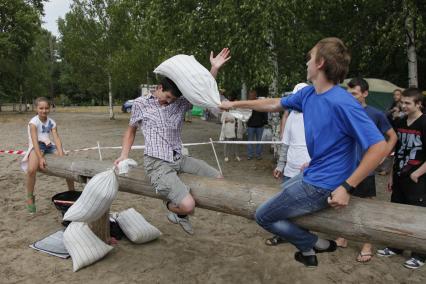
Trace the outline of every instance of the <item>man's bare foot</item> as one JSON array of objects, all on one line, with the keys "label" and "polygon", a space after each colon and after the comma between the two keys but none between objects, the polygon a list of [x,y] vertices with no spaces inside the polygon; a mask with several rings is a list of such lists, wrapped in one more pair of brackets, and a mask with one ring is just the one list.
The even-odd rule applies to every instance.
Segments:
[{"label": "man's bare foot", "polygon": [[346,239],[339,237],[335,240],[335,241],[338,247],[341,248],[346,248],[348,245],[348,243]]},{"label": "man's bare foot", "polygon": [[373,255],[372,250],[372,245],[368,243],[365,243],[363,246],[356,259],[359,262],[364,263],[368,262],[372,259]]}]

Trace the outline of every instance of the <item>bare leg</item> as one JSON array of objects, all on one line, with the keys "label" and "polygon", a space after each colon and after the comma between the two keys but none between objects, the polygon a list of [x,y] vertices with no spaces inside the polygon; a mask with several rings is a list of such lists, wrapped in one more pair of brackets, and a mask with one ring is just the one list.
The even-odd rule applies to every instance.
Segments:
[{"label": "bare leg", "polygon": [[[39,161],[37,156],[33,150],[29,155],[28,160],[28,166],[26,178],[27,201],[27,207],[29,211],[33,213],[35,212],[35,208],[33,195],[35,187],[36,179],[36,173],[38,169],[39,164],[38,166]],[[34,209],[31,208],[33,207]]]}]

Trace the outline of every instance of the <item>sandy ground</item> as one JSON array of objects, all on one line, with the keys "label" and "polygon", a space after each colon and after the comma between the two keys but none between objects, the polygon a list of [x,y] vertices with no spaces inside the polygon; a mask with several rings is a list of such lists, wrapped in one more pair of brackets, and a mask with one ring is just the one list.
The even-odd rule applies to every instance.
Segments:
[{"label": "sandy ground", "polygon": [[[351,242],[349,247],[330,254],[318,255],[320,264],[318,268],[308,269],[293,260],[295,248],[287,244],[276,247],[266,247],[263,240],[269,235],[251,220],[198,208],[192,220],[196,233],[192,237],[183,232],[179,226],[170,224],[166,219],[166,212],[161,201],[120,192],[112,207],[112,211],[118,211],[133,207],[144,215],[146,219],[161,230],[163,234],[157,241],[142,245],[135,245],[124,239],[117,244],[112,252],[102,260],[76,273],[72,273],[72,261],[59,259],[30,249],[29,244],[61,228],[60,217],[50,200],[54,194],[66,190],[66,183],[61,179],[38,174],[36,189],[38,212],[32,216],[27,213],[24,204],[25,191],[24,176],[19,167],[20,155],[0,155],[0,208],[2,215],[0,222],[0,283],[205,283],[425,283],[426,267],[417,271],[406,270],[402,264],[408,255],[389,258],[374,257],[370,263],[362,264],[355,261],[360,244]],[[51,115],[58,122],[60,135],[67,150],[95,146],[98,140],[102,146],[119,146],[128,121],[128,114],[117,114],[117,120],[109,121],[107,114],[94,112],[90,113],[56,112]],[[246,161],[245,148],[241,147],[242,162],[232,161],[222,164],[225,175],[229,178],[260,184],[279,184],[270,176],[273,168],[272,156],[266,153],[262,161]],[[0,149],[26,149],[27,142],[26,125],[33,114],[0,113]],[[204,142],[210,137],[218,139],[220,125],[195,118],[193,122],[184,125],[183,142]],[[195,146],[190,149],[190,154],[214,165],[214,157],[210,146]],[[390,197],[384,193],[385,178],[378,177],[379,199],[386,200]],[[117,150],[104,150],[103,157],[112,161],[120,154]],[[97,159],[99,154],[92,152],[71,153],[72,156]],[[142,151],[133,151],[132,156],[137,162],[142,162]],[[136,144],[143,144],[142,134],[137,134]],[[217,147],[218,154],[223,160],[222,147]]]}]

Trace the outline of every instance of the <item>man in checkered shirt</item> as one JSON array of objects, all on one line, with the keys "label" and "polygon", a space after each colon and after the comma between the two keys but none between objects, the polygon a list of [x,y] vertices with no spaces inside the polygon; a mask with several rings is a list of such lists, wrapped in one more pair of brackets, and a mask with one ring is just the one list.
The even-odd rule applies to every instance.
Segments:
[{"label": "man in checkered shirt", "polygon": [[[190,102],[186,100],[174,82],[167,78],[163,78],[154,93],[137,98],[134,102],[128,128],[123,137],[121,156],[114,162],[117,166],[120,161],[127,159],[136,134],[137,128],[140,127],[145,139],[144,166],[146,174],[157,193],[165,197],[167,201],[167,208],[170,212],[167,217],[170,222],[181,225],[185,232],[192,235],[194,233],[188,215],[194,211],[195,201],[190,193],[190,188],[181,181],[177,174],[182,172],[211,177],[224,178],[216,169],[210,166],[205,162],[182,154],[182,148],[181,131],[185,113],[192,108]],[[211,73],[215,78],[218,71],[230,58],[229,49],[225,48],[215,57],[210,53]]]}]

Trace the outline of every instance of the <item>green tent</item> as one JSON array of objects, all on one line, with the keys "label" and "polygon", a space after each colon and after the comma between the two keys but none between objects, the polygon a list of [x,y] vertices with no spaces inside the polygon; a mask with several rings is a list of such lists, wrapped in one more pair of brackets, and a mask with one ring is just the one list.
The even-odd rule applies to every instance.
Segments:
[{"label": "green tent", "polygon": [[192,111],[192,115],[195,116],[202,116],[203,114],[203,108],[202,108],[198,106],[193,106]]},{"label": "green tent", "polygon": [[[363,78],[368,82],[369,86],[369,94],[367,98],[367,104],[372,106],[383,111],[387,110],[392,104],[393,100],[393,91],[396,89],[404,90],[404,88],[399,87],[388,81],[379,79],[369,78]],[[347,83],[352,79],[346,79],[341,85],[342,87],[347,88]]]}]

